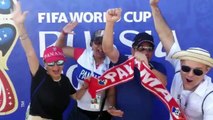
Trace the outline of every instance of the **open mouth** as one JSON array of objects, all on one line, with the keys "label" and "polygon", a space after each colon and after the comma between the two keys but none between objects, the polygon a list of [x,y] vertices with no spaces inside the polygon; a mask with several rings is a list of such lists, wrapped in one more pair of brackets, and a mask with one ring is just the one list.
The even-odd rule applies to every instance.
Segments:
[{"label": "open mouth", "polygon": [[100,56],[104,56],[105,55],[104,52],[97,52],[97,55]]},{"label": "open mouth", "polygon": [[190,83],[190,82],[194,81],[186,78],[186,81]]},{"label": "open mouth", "polygon": [[53,73],[56,74],[60,74],[60,70],[53,70]]}]

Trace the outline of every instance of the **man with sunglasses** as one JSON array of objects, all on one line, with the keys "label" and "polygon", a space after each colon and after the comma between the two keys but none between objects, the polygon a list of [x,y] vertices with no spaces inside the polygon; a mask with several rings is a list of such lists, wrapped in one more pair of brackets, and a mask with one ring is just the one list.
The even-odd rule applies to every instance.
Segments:
[{"label": "man with sunglasses", "polygon": [[[155,96],[141,85],[140,76],[140,71],[136,68],[134,68],[134,76],[133,80],[123,83],[117,86],[116,87],[116,101],[116,107],[121,110],[125,112],[122,118],[113,118],[116,120],[122,119],[129,120],[150,120],[153,118],[152,114],[154,102]],[[147,64],[155,75],[156,75],[163,84],[166,85],[166,81],[165,70],[164,66],[159,63],[150,61],[152,57],[154,50],[154,44],[153,37],[147,33],[143,32],[144,33],[140,33],[135,36],[134,41],[131,48],[132,56],[138,57]],[[102,47],[103,45],[103,50],[108,57],[110,58],[111,62],[115,65],[121,64],[127,60],[128,60],[128,56],[126,56],[120,53],[119,50],[114,47],[113,46],[113,32],[115,23],[121,18],[121,9],[119,8],[115,8],[113,9],[109,9],[106,14],[106,22],[105,29]]]},{"label": "man with sunglasses", "polygon": [[195,47],[190,48],[186,50],[181,50],[178,44],[175,40],[171,30],[162,16],[159,7],[158,9],[158,4],[159,0],[150,0],[150,3],[154,20],[155,28],[164,47],[166,51],[167,55],[166,59],[172,64],[176,72],[173,79],[171,89],[171,93],[176,100],[179,104],[186,116],[187,120],[213,120],[213,83],[211,82],[211,78],[206,75],[213,66],[213,60],[210,55],[208,51],[201,48]]},{"label": "man with sunglasses", "polygon": [[[136,51],[140,52],[145,55],[148,61],[149,66],[153,73],[157,75],[163,75],[158,77],[163,78],[161,79],[160,79],[163,85],[166,86],[167,82],[166,80],[166,76],[164,76],[166,73],[165,67],[161,64],[155,61],[152,61],[152,57],[155,49],[153,48],[155,48],[153,36],[145,32],[140,32],[142,33],[139,33],[135,36],[133,41],[134,41],[132,45],[132,51],[134,55],[134,51]],[[163,73],[164,75],[160,74]]]}]

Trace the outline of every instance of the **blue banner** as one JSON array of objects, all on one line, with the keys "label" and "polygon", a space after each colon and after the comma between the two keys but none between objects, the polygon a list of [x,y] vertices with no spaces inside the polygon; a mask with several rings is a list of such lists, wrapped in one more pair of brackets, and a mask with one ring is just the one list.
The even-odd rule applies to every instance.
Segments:
[{"label": "blue banner", "polygon": [[[42,57],[44,49],[54,43],[59,35],[64,25],[71,21],[78,21],[79,23],[74,32],[77,34],[67,36],[67,45],[69,46],[86,48],[89,47],[89,43],[93,32],[98,29],[104,29],[105,25],[105,13],[107,9],[117,7],[122,8],[122,16],[115,26],[114,35],[115,45],[123,54],[131,54],[130,51],[133,38],[139,32],[145,31],[152,34],[155,39],[156,50],[153,59],[162,63],[166,66],[168,78],[168,85],[167,87],[169,90],[174,71],[171,65],[167,62],[165,62],[165,51],[163,50],[156,32],[154,28],[153,20],[149,3],[149,0],[122,0],[118,1],[112,0],[61,0],[33,0],[29,1],[25,0],[20,0],[23,11],[29,11],[25,24],[30,38],[31,38],[36,52],[40,59],[40,63],[42,63]],[[0,0],[0,80],[0,120],[24,120],[27,107],[29,103],[30,95],[30,84],[31,84],[29,68],[24,51],[21,46],[16,29],[11,19],[11,11],[13,0]],[[159,4],[163,14],[183,50],[194,46],[203,48],[209,51],[213,56],[212,44],[213,32],[213,12],[212,8],[213,4],[212,0],[161,0]],[[157,106],[153,112],[154,120],[167,120],[169,116],[165,106],[160,101],[156,101],[155,106]],[[69,57],[63,72],[69,77],[75,87],[77,82],[73,77],[75,73],[76,64],[74,60]],[[66,118],[71,108],[72,104],[71,104],[63,116]],[[211,70],[209,74],[213,78],[213,73]]]}]

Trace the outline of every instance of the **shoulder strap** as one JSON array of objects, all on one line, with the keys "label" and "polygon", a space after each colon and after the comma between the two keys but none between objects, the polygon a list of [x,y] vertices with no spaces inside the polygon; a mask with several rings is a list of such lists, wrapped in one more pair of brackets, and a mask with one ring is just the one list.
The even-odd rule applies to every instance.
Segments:
[{"label": "shoulder strap", "polygon": [[179,70],[175,72],[175,74],[181,71]]},{"label": "shoulder strap", "polygon": [[203,106],[204,108],[204,103],[207,97],[212,93],[213,93],[213,91],[210,91],[205,97],[202,103],[202,115],[204,115],[204,111]]},{"label": "shoulder strap", "polygon": [[33,97],[41,86],[44,82],[46,78],[46,75],[45,75],[42,80],[33,92],[32,95],[32,99]]}]

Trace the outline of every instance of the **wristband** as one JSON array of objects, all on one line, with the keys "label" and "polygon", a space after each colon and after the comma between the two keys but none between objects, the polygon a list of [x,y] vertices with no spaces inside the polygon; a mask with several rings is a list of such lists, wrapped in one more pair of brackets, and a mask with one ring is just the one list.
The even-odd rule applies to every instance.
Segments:
[{"label": "wristband", "polygon": [[154,67],[150,62],[149,65],[151,70],[155,68]]},{"label": "wristband", "polygon": [[109,109],[115,109],[115,106],[110,105],[108,108]]},{"label": "wristband", "polygon": [[67,33],[63,30],[62,29],[62,34],[65,35],[67,35]]},{"label": "wristband", "polygon": [[28,38],[28,37],[27,33],[24,33],[19,36],[20,40],[24,40]]}]

